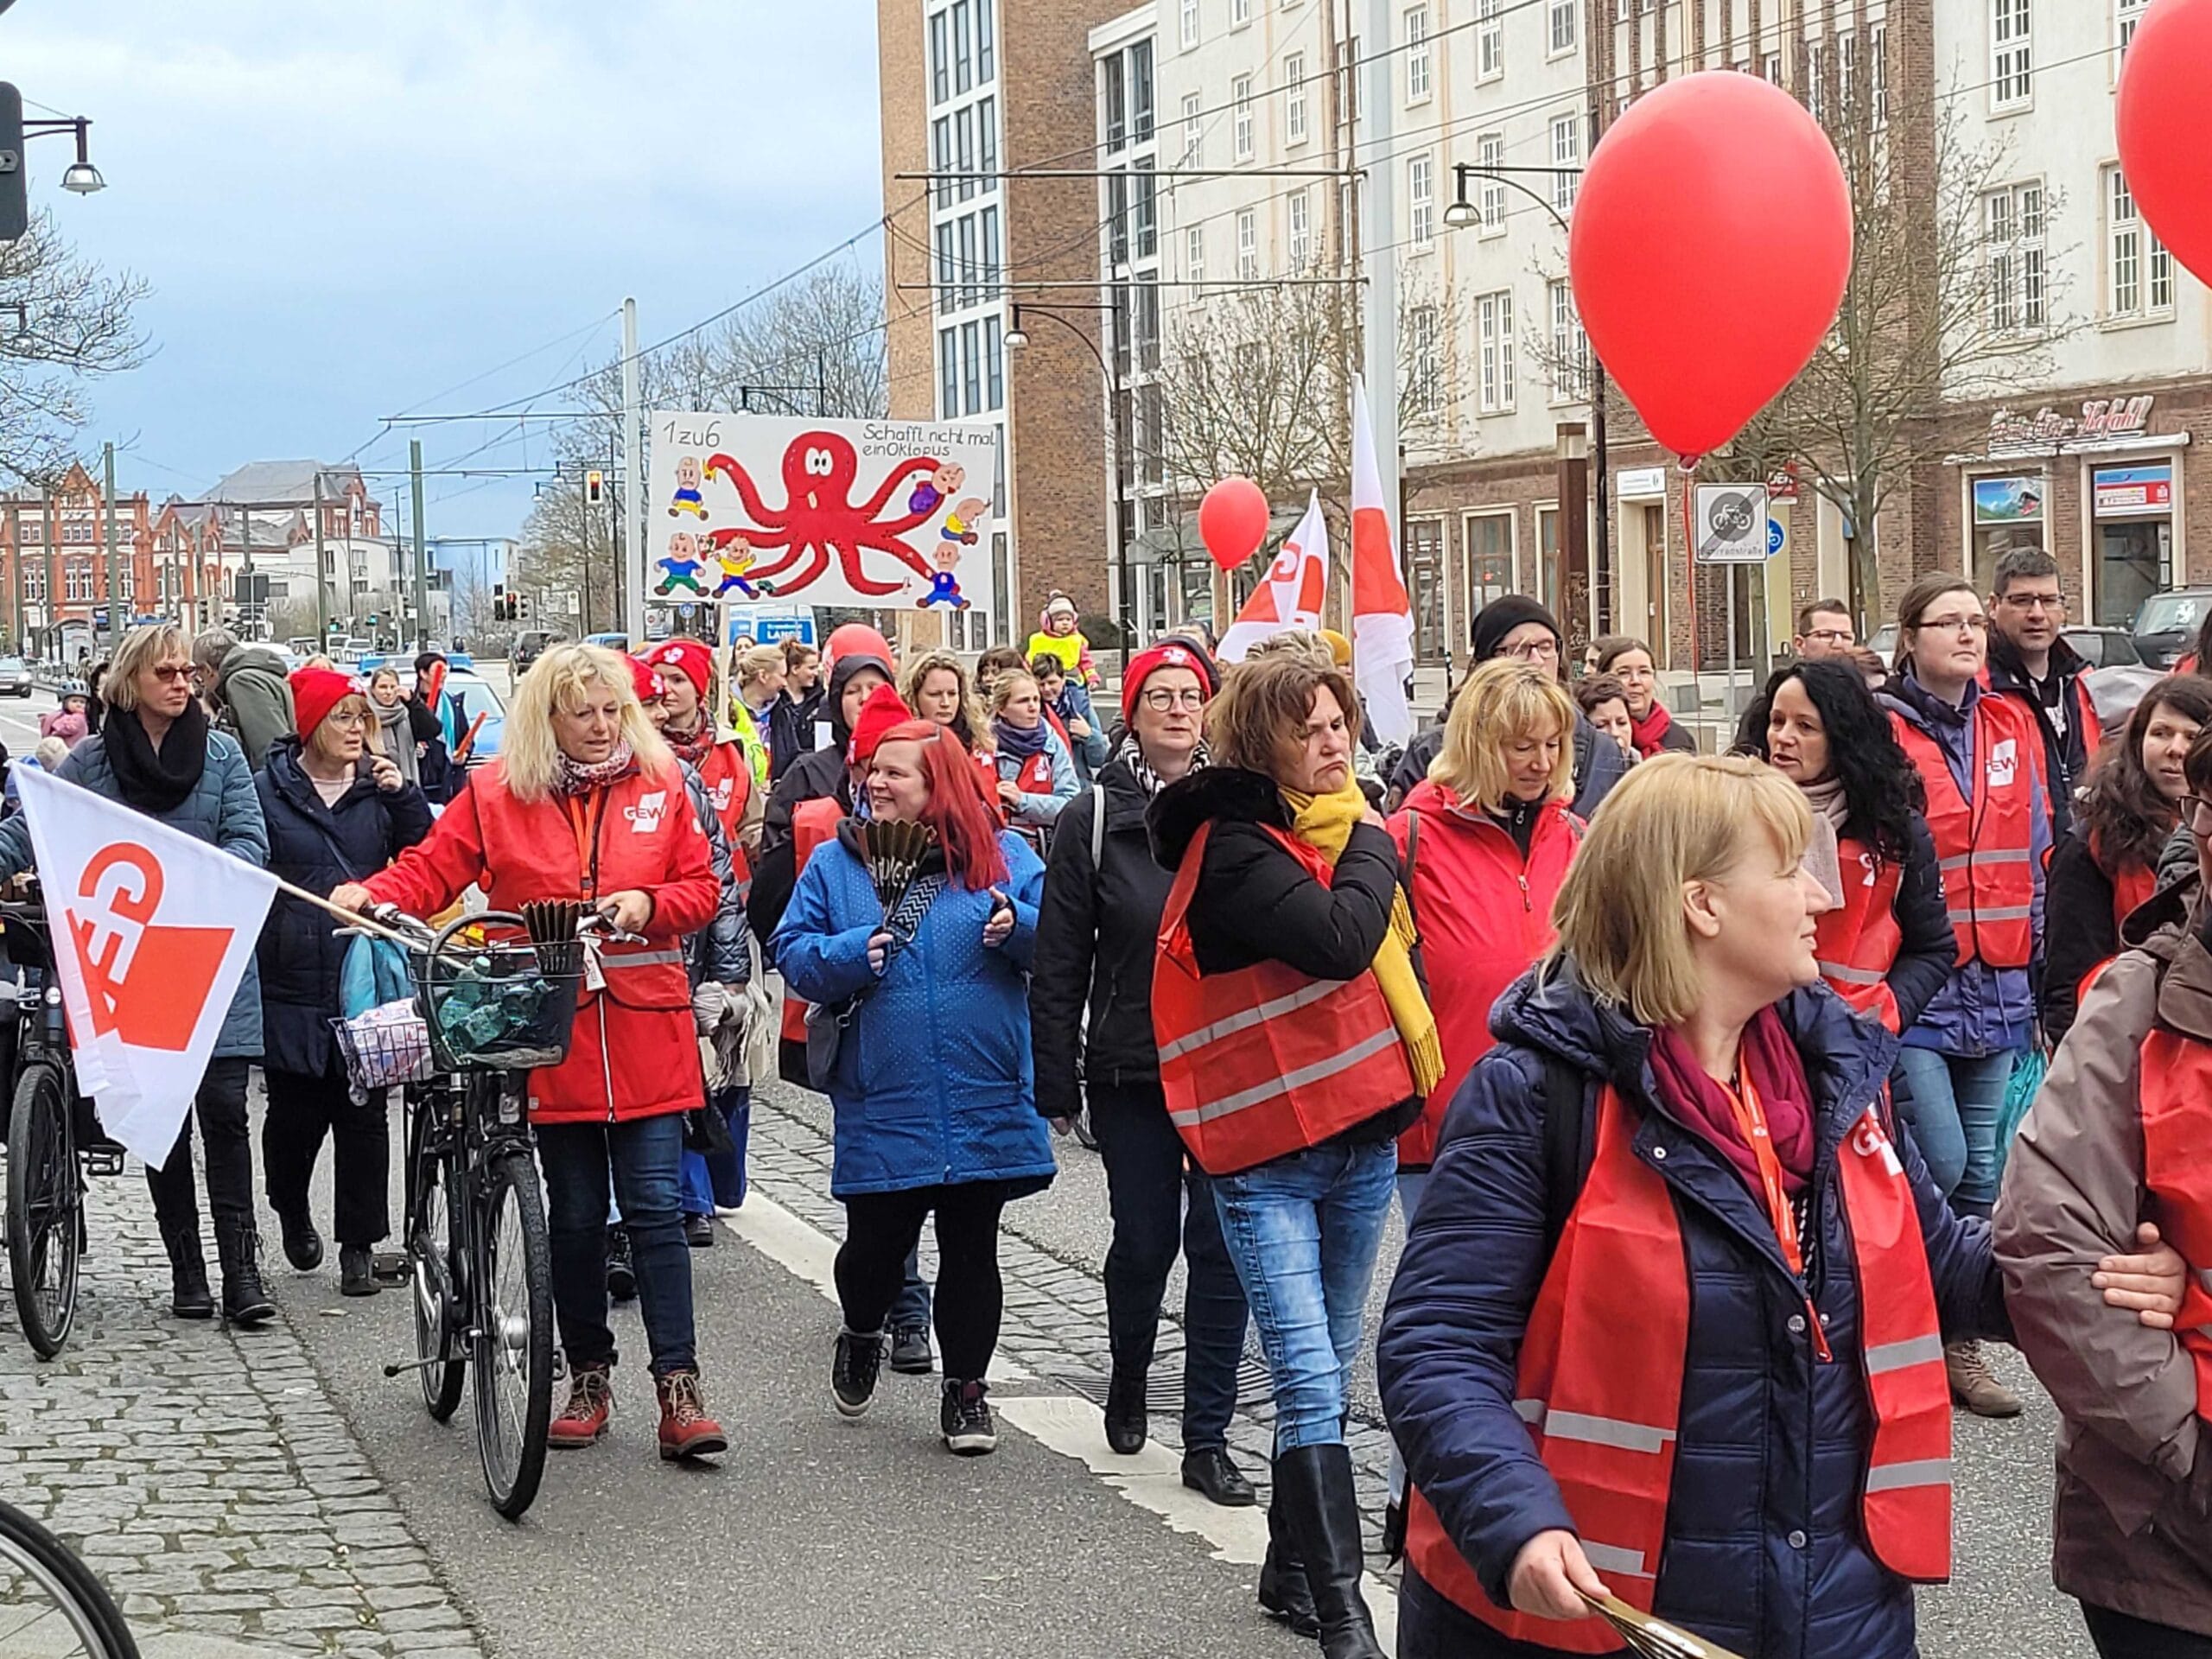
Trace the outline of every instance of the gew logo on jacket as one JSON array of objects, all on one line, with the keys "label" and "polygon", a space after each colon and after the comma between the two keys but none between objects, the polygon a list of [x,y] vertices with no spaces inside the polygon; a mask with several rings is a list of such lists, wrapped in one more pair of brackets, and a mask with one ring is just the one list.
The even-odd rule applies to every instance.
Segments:
[{"label": "gew logo on jacket", "polygon": [[165,888],[162,866],[148,849],[128,842],[112,843],[94,855],[84,868],[76,897],[68,903],[68,931],[89,997],[94,1032],[101,1036],[113,1033],[131,1046],[181,1052],[188,1047],[235,931],[226,927],[168,925],[156,921]]},{"label": "gew logo on jacket", "polygon": [[1987,783],[1992,789],[2009,788],[2014,781],[2018,766],[2018,741],[2008,737],[1997,742],[1991,747],[1987,769]]},{"label": "gew logo on jacket", "polygon": [[666,796],[664,790],[644,794],[635,804],[624,808],[624,816],[630,823],[633,833],[650,834],[657,831],[663,817]]}]

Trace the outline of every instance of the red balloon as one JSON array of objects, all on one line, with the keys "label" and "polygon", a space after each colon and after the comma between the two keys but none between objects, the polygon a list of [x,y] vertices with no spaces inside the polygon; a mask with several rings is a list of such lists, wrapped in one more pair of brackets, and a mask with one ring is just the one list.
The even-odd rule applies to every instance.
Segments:
[{"label": "red balloon", "polygon": [[830,634],[823,651],[823,668],[825,677],[840,656],[850,654],[875,655],[896,669],[897,656],[880,632],[866,624],[855,622],[840,626]]},{"label": "red balloon", "polygon": [[1834,321],[1848,278],[1853,238],[1848,188],[1834,148],[1805,107],[1759,77],[1734,71],[1705,71],[1669,81],[1639,99],[1607,132],[1589,161],[1572,217],[1569,260],[1573,294],[1593,352],[1660,442],[1688,460],[1726,444],[1805,365]]},{"label": "red balloon", "polygon": [[1221,480],[1205,493],[1198,515],[1200,537],[1217,565],[1224,571],[1232,571],[1252,556],[1262,544],[1271,520],[1271,511],[1263,492],[1252,480],[1238,475]]},{"label": "red balloon", "polygon": [[2202,0],[2156,0],[2139,24],[2127,53],[2118,90],[2115,130],[2125,175],[2139,212],[2177,259],[2201,279],[2212,282],[2212,106],[2206,99],[2206,69],[2212,65],[2212,6]]}]

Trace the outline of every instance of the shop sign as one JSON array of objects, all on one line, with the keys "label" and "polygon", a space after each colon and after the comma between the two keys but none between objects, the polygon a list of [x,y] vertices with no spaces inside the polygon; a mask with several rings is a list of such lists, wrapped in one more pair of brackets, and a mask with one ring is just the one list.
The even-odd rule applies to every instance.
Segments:
[{"label": "shop sign", "polygon": [[2079,439],[2133,435],[2146,431],[2155,397],[2140,394],[2123,398],[2094,398],[2083,401],[2078,417],[2047,406],[2031,416],[2010,410],[1998,410],[1990,419],[1988,441],[1991,448],[2052,446]]},{"label": "shop sign", "polygon": [[2173,504],[2173,467],[2171,461],[2132,467],[2097,468],[2093,474],[2094,512],[2098,518],[2171,514]]},{"label": "shop sign", "polygon": [[2042,520],[2044,481],[2040,474],[2032,474],[2009,477],[1980,478],[1973,481],[1974,521],[1977,525],[2007,524]]},{"label": "shop sign", "polygon": [[1617,495],[1621,499],[1663,497],[1666,493],[1666,468],[1662,467],[1624,469],[1617,475]]}]

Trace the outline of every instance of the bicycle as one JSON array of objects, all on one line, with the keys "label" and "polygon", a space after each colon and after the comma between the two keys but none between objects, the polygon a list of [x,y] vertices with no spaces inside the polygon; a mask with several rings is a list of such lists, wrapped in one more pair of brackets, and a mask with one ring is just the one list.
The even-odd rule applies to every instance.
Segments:
[{"label": "bicycle", "polygon": [[8,1650],[60,1659],[139,1659],[139,1649],[116,1604],[98,1579],[58,1538],[30,1516],[0,1502],[0,1610],[4,1610]]},{"label": "bicycle", "polygon": [[26,879],[20,890],[29,896],[0,901],[0,944],[21,976],[10,1029],[14,1049],[9,1063],[5,1227],[12,1292],[26,1338],[41,1358],[54,1358],[67,1342],[77,1311],[80,1257],[88,1242],[82,1199],[86,1174],[113,1175],[122,1169],[122,1149],[100,1136],[91,1103],[78,1093],[60,988],[54,979],[53,938],[35,879]]},{"label": "bicycle", "polygon": [[367,1031],[334,1022],[354,1083],[364,1088],[407,1083],[404,1246],[416,1341],[415,1361],[385,1365],[387,1378],[416,1371],[432,1421],[447,1422],[458,1408],[465,1377],[472,1373],[480,1460],[494,1510],[512,1521],[527,1511],[542,1482],[556,1370],[549,1231],[526,1109],[527,1072],[565,1059],[581,979],[580,968],[546,963],[560,949],[488,937],[486,928],[524,929],[523,917],[496,912],[464,917],[436,931],[386,906],[371,919],[408,939],[420,1025]]}]

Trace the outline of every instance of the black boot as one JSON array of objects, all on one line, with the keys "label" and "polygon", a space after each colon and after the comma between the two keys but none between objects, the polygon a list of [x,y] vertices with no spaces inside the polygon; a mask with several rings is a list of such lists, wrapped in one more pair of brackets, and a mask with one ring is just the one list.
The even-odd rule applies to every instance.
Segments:
[{"label": "black boot", "polygon": [[1304,1565],[1286,1518],[1282,1479],[1279,1464],[1272,1483],[1268,1515],[1269,1544],[1264,1559],[1257,1588],[1257,1599],[1264,1612],[1300,1637],[1318,1637],[1320,1629]]},{"label": "black boot", "polygon": [[218,1222],[217,1243],[223,1281],[222,1301],[226,1322],[248,1327],[261,1325],[275,1316],[276,1307],[265,1291],[257,1264],[257,1237],[250,1222]]},{"label": "black boot", "polygon": [[1348,1447],[1338,1443],[1296,1448],[1276,1459],[1275,1477],[1282,1493],[1285,1515],[1305,1560],[1325,1659],[1388,1659],[1375,1636],[1361,1588],[1363,1559],[1361,1523]]},{"label": "black boot", "polygon": [[172,1313],[179,1319],[201,1320],[213,1318],[213,1306],[197,1224],[188,1232],[181,1227],[162,1229],[162,1238],[172,1270]]},{"label": "black boot", "polygon": [[1148,1429],[1146,1374],[1142,1371],[1126,1371],[1116,1368],[1111,1376],[1103,1410],[1105,1436],[1110,1449],[1119,1455],[1134,1455],[1146,1445]]}]

